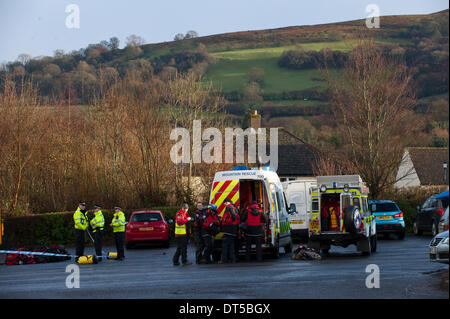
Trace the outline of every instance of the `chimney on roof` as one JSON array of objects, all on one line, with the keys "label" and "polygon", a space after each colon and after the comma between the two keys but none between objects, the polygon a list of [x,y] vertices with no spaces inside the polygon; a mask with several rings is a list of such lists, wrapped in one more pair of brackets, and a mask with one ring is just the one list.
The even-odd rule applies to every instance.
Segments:
[{"label": "chimney on roof", "polygon": [[261,115],[257,113],[259,112],[257,110],[253,110],[253,112],[249,115],[250,119],[249,123],[251,128],[255,129],[256,130],[260,128],[261,128]]}]

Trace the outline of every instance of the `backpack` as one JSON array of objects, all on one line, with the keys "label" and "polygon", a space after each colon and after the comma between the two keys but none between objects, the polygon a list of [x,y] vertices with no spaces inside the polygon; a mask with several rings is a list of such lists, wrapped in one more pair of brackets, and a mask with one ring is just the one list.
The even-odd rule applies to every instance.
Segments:
[{"label": "backpack", "polygon": [[[19,257],[19,264],[35,264],[36,262],[33,255],[19,254],[18,259]],[[33,251],[33,249],[25,248],[19,248],[18,251]]]},{"label": "backpack", "polygon": [[[47,250],[48,253],[59,254],[68,254],[67,250],[61,245],[51,245]],[[49,260],[49,262],[57,262],[67,260],[71,258],[72,257],[66,256],[48,256]]]},{"label": "backpack", "polygon": [[[19,265],[20,263],[19,258],[19,254],[15,254],[9,253],[10,254],[6,254],[5,259],[5,264],[8,265]],[[16,250],[15,248],[11,248],[8,250]]]},{"label": "backpack", "polygon": [[[34,258],[35,262],[38,263],[45,263],[49,262],[49,258],[50,257],[46,256],[35,255]],[[37,248],[33,249],[34,252],[43,252],[43,253],[47,252],[48,247],[46,245],[42,245]]]}]

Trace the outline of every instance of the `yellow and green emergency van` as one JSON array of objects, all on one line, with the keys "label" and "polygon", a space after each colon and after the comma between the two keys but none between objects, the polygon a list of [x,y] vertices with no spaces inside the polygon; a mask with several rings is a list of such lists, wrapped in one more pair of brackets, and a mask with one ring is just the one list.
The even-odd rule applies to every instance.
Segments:
[{"label": "yellow and green emergency van", "polygon": [[[233,170],[216,172],[212,185],[209,203],[217,206],[220,218],[225,211],[224,200],[230,198],[233,204],[238,210],[241,216],[249,205],[255,200],[259,205],[268,222],[264,225],[263,252],[270,253],[274,258],[279,258],[279,248],[284,247],[285,252],[291,252],[292,248],[292,244],[290,228],[289,214],[294,213],[295,207],[287,208],[287,202],[280,179],[276,172],[271,167],[251,168],[244,166],[237,166]],[[220,256],[222,232],[215,236],[213,258],[216,259]],[[241,227],[239,234],[239,253],[245,253],[244,231]]]},{"label": "yellow and green emergency van", "polygon": [[369,209],[368,200],[369,189],[362,180],[359,175],[342,175],[338,176],[317,176],[317,186],[310,189],[311,203],[311,216],[309,234],[308,247],[327,253],[332,245],[346,247],[352,244],[356,245],[358,251],[361,251],[365,255],[369,255],[376,250],[376,223]]}]

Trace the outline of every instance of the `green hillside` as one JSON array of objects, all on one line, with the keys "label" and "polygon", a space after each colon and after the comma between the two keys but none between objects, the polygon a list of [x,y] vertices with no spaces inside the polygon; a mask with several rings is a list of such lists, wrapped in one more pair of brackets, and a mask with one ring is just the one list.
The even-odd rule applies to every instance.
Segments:
[{"label": "green hillside", "polygon": [[[213,85],[227,100],[226,112],[239,122],[250,107],[260,109],[267,124],[279,118],[281,124],[291,127],[300,127],[299,118],[309,119],[312,124],[316,115],[327,109],[326,85],[315,63],[325,56],[320,50],[329,50],[337,67],[330,68],[339,73],[342,62],[360,38],[372,37],[380,48],[389,54],[404,61],[408,67],[416,71],[415,80],[418,103],[417,112],[431,116],[428,120],[432,123],[427,133],[436,131],[440,138],[448,138],[448,59],[449,55],[448,38],[449,9],[432,14],[420,15],[380,16],[380,29],[367,29],[364,19],[359,20],[308,26],[296,26],[273,29],[236,32],[205,36],[160,43],[140,45],[129,45],[124,49],[105,41],[58,56],[32,59],[25,64],[19,61],[8,63],[0,72],[0,76],[7,74],[20,83],[24,75],[39,85],[40,94],[50,103],[64,103],[70,98],[72,104],[90,104],[99,88],[102,80],[111,81],[114,77],[135,73],[149,80],[166,80],[178,73],[192,72]],[[321,121],[316,121],[314,127],[319,130]],[[321,106],[316,113],[310,108]]]}]

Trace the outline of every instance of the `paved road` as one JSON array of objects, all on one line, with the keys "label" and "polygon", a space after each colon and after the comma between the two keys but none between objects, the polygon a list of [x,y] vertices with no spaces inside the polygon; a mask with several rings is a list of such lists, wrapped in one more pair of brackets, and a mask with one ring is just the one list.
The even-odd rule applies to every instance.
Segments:
[{"label": "paved road", "polygon": [[[439,275],[435,273],[447,269],[448,265],[429,262],[427,245],[431,237],[422,237],[408,237],[401,241],[395,239],[379,240],[377,253],[367,258],[356,252],[355,245],[347,248],[331,247],[330,256],[318,261],[295,261],[290,259],[290,255],[284,254],[277,260],[265,260],[261,263],[253,262],[249,263],[178,266],[172,266],[171,259],[176,248],[165,249],[152,247],[139,248],[126,251],[126,261],[107,260],[97,265],[80,265],[80,288],[66,289],[66,267],[74,262],[68,261],[58,263],[14,266],[0,265],[0,298],[205,298],[281,298],[285,299],[296,298],[448,298],[448,291],[439,290]],[[366,289],[366,266],[370,264],[376,264],[380,270],[380,288]],[[194,248],[189,246],[189,255],[192,261]],[[88,252],[92,253],[92,247],[88,247]]]}]

